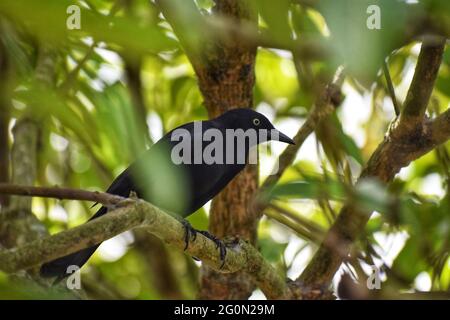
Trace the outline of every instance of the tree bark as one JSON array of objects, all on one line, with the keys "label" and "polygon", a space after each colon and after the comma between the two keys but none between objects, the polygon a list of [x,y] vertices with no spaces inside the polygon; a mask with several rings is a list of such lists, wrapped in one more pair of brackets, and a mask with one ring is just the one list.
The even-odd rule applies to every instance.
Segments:
[{"label": "tree bark", "polygon": [[[36,217],[31,210],[31,198],[19,197],[11,197],[9,206],[3,210],[0,216],[0,244],[8,248],[19,246],[47,235],[49,234],[45,227]],[[38,123],[28,118],[24,118],[17,121],[12,131],[14,140],[11,152],[12,167],[11,174],[11,182],[18,184],[33,185],[36,178],[36,173],[39,131]],[[39,49],[38,59],[35,74],[36,80],[43,86],[54,86],[55,61],[56,57],[51,50],[44,46]],[[27,270],[38,281],[37,269]]]},{"label": "tree bark", "polygon": [[[10,76],[11,72],[11,69],[6,50],[0,40],[0,183],[9,181],[9,141],[10,103],[10,96],[11,92],[10,87],[11,87],[10,82],[12,80]],[[0,195],[0,207],[6,207],[9,202],[9,197]]]},{"label": "tree bark", "polygon": [[[256,47],[249,48],[238,42],[216,42],[205,63],[194,65],[205,104],[211,119],[233,108],[242,107],[253,108],[253,89],[255,81],[254,71],[256,52]],[[209,230],[220,238],[227,236],[235,236],[255,244],[257,237],[257,229],[260,213],[249,215],[247,209],[258,186],[258,174],[256,165],[249,165],[213,200],[210,213]],[[238,273],[230,275],[216,272],[206,266],[202,266],[201,275],[201,285],[199,297],[205,299],[245,299],[249,297],[254,289],[254,284],[246,274]],[[237,24],[243,23],[255,23],[255,18],[246,1],[228,0],[215,0],[214,15],[227,17]]]}]

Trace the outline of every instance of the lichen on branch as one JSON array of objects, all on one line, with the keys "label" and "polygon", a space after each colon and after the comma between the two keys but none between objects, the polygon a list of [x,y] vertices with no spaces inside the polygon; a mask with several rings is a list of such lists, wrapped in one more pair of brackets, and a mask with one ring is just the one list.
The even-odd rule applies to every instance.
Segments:
[{"label": "lichen on branch", "polygon": [[[0,270],[10,273],[36,266],[101,242],[130,229],[140,227],[155,235],[168,244],[183,251],[185,245],[184,240],[185,231],[183,225],[175,218],[143,200],[122,198],[122,202],[117,202],[118,197],[113,195],[72,189],[46,188],[19,186],[14,186],[2,184],[0,188],[0,194],[21,194],[45,196],[61,199],[67,198],[83,200],[95,200],[109,205],[115,201],[116,209],[112,210],[106,215],[82,225],[56,234],[27,243],[22,246],[0,251]],[[261,255],[254,247],[245,241],[234,239],[226,239],[227,253],[223,266],[215,243],[201,234],[197,234],[196,238],[192,239],[186,251],[213,269],[222,273],[231,273],[242,271],[249,275],[269,299],[287,298],[291,295],[286,281]]]}]

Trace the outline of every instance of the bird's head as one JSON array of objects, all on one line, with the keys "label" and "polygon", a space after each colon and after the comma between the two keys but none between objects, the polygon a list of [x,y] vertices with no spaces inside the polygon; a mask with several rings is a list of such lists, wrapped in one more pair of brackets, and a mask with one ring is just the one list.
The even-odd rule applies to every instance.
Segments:
[{"label": "bird's head", "polygon": [[226,112],[219,117],[222,121],[226,123],[228,128],[248,130],[248,129],[252,129],[258,132],[261,130],[266,130],[267,134],[267,139],[259,142],[263,142],[269,140],[279,141],[290,144],[296,144],[293,140],[275,128],[271,122],[262,114],[251,109],[247,108],[238,108]]}]

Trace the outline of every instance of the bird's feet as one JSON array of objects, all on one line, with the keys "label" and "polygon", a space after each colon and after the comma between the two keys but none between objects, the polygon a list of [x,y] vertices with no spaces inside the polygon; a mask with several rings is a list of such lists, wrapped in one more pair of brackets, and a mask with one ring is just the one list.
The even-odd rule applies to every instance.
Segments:
[{"label": "bird's feet", "polygon": [[188,248],[190,240],[195,241],[197,234],[197,230],[193,228],[191,224],[186,220],[185,219],[181,219],[180,221],[184,228],[185,232],[184,239],[185,243],[184,252]]},{"label": "bird's feet", "polygon": [[185,231],[185,235],[184,238],[185,244],[184,251],[187,250],[190,240],[195,241],[198,233],[202,234],[204,236],[212,241],[216,244],[216,248],[219,249],[221,265],[220,268],[222,268],[225,262],[225,259],[227,251],[225,243],[207,231],[196,230],[188,221],[184,219],[180,219],[180,221],[183,226]]},{"label": "bird's feet", "polygon": [[196,232],[200,233],[206,237],[211,240],[216,244],[216,248],[219,249],[221,265],[220,268],[221,268],[224,266],[227,249],[225,243],[221,240],[207,231],[198,231]]}]

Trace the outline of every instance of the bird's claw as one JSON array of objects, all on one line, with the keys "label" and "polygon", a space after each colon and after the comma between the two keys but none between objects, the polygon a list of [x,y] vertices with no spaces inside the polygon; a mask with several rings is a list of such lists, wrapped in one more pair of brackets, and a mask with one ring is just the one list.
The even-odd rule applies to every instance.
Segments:
[{"label": "bird's claw", "polygon": [[219,249],[221,265],[220,268],[222,268],[223,267],[225,263],[225,259],[227,251],[225,243],[221,240],[207,231],[202,231],[194,229],[190,223],[186,220],[182,219],[180,221],[184,228],[185,232],[184,238],[185,244],[184,251],[186,251],[188,247],[191,240],[195,242],[197,235],[198,232],[215,243],[217,249]]},{"label": "bird's claw", "polygon": [[212,241],[216,244],[216,248],[219,249],[220,255],[221,266],[219,267],[221,268],[223,267],[225,263],[225,259],[227,251],[227,249],[225,243],[221,240],[207,231],[197,231]]},{"label": "bird's claw", "polygon": [[197,234],[197,230],[193,228],[189,222],[183,219],[181,222],[184,228],[185,232],[185,239],[184,237],[185,244],[184,251],[186,251],[189,245],[190,240],[195,241],[196,239]]}]

